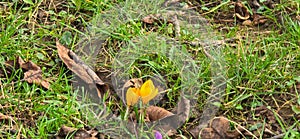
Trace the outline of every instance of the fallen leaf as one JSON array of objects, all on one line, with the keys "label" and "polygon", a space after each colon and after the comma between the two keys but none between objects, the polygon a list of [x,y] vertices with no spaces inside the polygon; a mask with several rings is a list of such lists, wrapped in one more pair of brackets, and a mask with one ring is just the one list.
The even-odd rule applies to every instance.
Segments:
[{"label": "fallen leaf", "polygon": [[32,83],[39,84],[46,88],[47,89],[49,89],[50,85],[48,81],[44,80],[42,77],[42,71],[39,66],[38,66],[34,63],[30,61],[29,62],[25,62],[20,58],[19,57],[19,62],[21,66],[22,69],[25,70],[24,76],[24,80],[28,82],[28,83]]},{"label": "fallen leaf", "polygon": [[178,103],[177,112],[177,114],[175,114],[164,109],[164,108],[153,106],[151,106],[146,109],[147,116],[148,116],[150,121],[155,122],[151,125],[155,125],[154,128],[155,129],[164,132],[162,133],[166,133],[166,135],[171,136],[175,134],[177,129],[178,128],[184,123],[185,123],[189,116],[190,110],[190,101],[183,96],[183,93]]},{"label": "fallen leaf", "polygon": [[100,136],[100,134],[96,129],[92,128],[91,129],[87,128],[88,129],[84,128],[80,128],[80,129],[70,127],[63,125],[58,132],[55,137],[57,138],[55,139],[63,139],[67,137],[71,137],[75,139],[98,139],[98,136]]},{"label": "fallen leaf", "polygon": [[199,128],[195,128],[190,131],[192,134],[194,138],[209,139],[225,139],[238,138],[240,134],[240,133],[243,129],[242,128],[238,128],[238,130],[230,130],[230,123],[228,119],[224,117],[216,117],[209,121],[208,127],[200,129]]},{"label": "fallen leaf", "polygon": [[[153,127],[154,130],[159,131],[169,136],[174,135],[176,132],[176,130],[179,126],[178,119],[179,119],[178,115],[173,114],[173,113],[168,111],[163,108],[155,106],[149,106],[145,111],[144,121],[148,126],[149,127]],[[135,113],[131,113],[128,119],[131,121],[128,125],[128,129],[130,129],[130,131],[136,131],[134,130],[133,130],[135,126],[134,123],[137,123],[136,115]],[[142,110],[138,110],[139,114],[143,113],[144,111]]]},{"label": "fallen leaf", "polygon": [[[92,139],[92,135],[89,134],[88,131],[87,131],[83,129],[78,129],[80,130],[77,130],[74,136],[74,139]],[[95,137],[94,139],[96,139]]]},{"label": "fallen leaf", "polygon": [[41,84],[41,85],[47,89],[49,89],[50,85],[48,82],[48,81],[42,79],[41,72],[42,71],[38,71],[30,70],[24,73],[24,79],[29,83]]},{"label": "fallen leaf", "polygon": [[0,70],[0,77],[2,77],[11,76],[12,72],[20,68],[24,71],[24,76],[23,80],[27,81],[28,83],[32,83],[40,85],[42,85],[44,88],[49,89],[50,85],[50,84],[45,78],[44,80],[42,76],[42,72],[41,68],[31,61],[25,62],[24,61],[21,57],[17,57],[16,60],[10,60],[5,62],[4,65],[4,69]]},{"label": "fallen leaf", "polygon": [[[215,134],[216,136],[215,131],[211,128],[205,128],[201,130],[200,134],[200,138],[203,139],[216,139]],[[194,137],[197,138],[199,137]]]},{"label": "fallen leaf", "polygon": [[190,100],[189,100],[186,98],[185,98],[183,93],[181,93],[180,97],[181,95],[181,97],[178,103],[177,113],[179,117],[179,121],[177,121],[181,123],[179,124],[183,124],[189,117],[190,109]]},{"label": "fallen leaf", "polygon": [[97,91],[97,96],[101,98],[103,94],[107,92],[109,88],[108,85],[103,82],[91,68],[87,65],[72,51],[68,49],[59,43],[59,41],[56,41],[57,51],[58,49],[58,54],[62,61],[66,64],[68,68],[84,81],[86,83],[89,85],[90,89],[96,89]]},{"label": "fallen leaf", "polygon": [[169,116],[168,116],[162,119],[160,119],[158,120],[153,122],[150,127],[153,127],[154,125],[154,129],[160,131],[166,135],[169,136],[171,136],[177,133],[176,129],[180,127],[178,126],[181,126],[178,121],[179,119],[178,115],[174,115],[176,114]]},{"label": "fallen leaf", "polygon": [[300,15],[297,15],[296,18],[299,22],[300,20]]},{"label": "fallen leaf", "polygon": [[146,110],[146,112],[151,122],[152,121],[156,121],[167,117],[170,116],[174,115],[174,114],[168,111],[163,108],[155,106],[149,106]]},{"label": "fallen leaf", "polygon": [[[187,16],[185,12],[171,11],[167,11],[167,12],[160,14],[151,14],[143,18],[141,21],[148,24],[152,24],[156,23],[159,24],[170,23],[174,25],[174,31],[175,35],[179,37],[180,35],[180,19],[179,21],[178,16],[182,16],[184,17],[189,16],[188,14]],[[173,32],[172,30],[171,32]]]},{"label": "fallen leaf", "polygon": [[[173,113],[168,111],[163,108],[155,106],[149,106],[145,111],[144,121],[147,122],[153,122],[164,118],[170,116],[174,115]],[[130,121],[137,122],[136,116],[135,112],[134,112],[130,114],[129,119]],[[142,114],[144,113],[143,109],[142,109],[138,111],[138,114]]]},{"label": "fallen leaf", "polygon": [[210,124],[210,127],[214,130],[216,134],[215,136],[217,139],[219,135],[219,138],[235,138],[239,136],[239,132],[235,131],[236,130],[230,131],[230,123],[228,119],[224,117],[216,117],[213,119],[212,120]]}]

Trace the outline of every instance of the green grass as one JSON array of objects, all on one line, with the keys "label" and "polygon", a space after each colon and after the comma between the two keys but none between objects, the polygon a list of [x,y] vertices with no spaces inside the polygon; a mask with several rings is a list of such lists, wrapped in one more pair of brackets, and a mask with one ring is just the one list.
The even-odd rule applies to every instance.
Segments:
[{"label": "green grass", "polygon": [[[123,20],[116,21],[115,25],[110,28],[98,27],[99,30],[85,31],[93,23],[97,22],[98,16],[106,13],[113,18],[121,14],[130,14],[136,16],[134,11],[140,9],[139,5],[136,9],[124,6],[132,11],[121,13],[113,11],[114,3],[122,3],[122,1],[116,1],[112,2],[99,0],[93,1],[74,0],[70,1],[65,1],[55,6],[49,6],[47,2],[38,2],[34,3],[29,0],[14,2],[0,2],[0,57],[1,69],[5,68],[4,61],[12,60],[19,56],[26,61],[32,61],[42,68],[44,78],[48,78],[51,84],[49,91],[38,85],[28,83],[22,80],[24,72],[20,69],[14,69],[11,75],[7,74],[0,78],[0,113],[12,117],[14,120],[0,119],[0,138],[51,138],[56,134],[62,125],[79,128],[89,125],[93,126],[106,123],[93,123],[93,119],[86,114],[82,105],[77,99],[77,95],[80,91],[73,88],[72,84],[73,78],[71,73],[58,57],[55,45],[56,38],[68,48],[75,50],[80,47],[81,39],[93,33],[105,34],[105,51],[92,63],[96,70],[103,68],[114,71],[113,59],[117,56],[123,56],[127,54],[119,52],[123,50],[130,51],[124,46],[131,45],[133,54],[137,54],[137,57],[130,57],[129,60],[136,60],[128,63],[128,69],[122,74],[127,75],[131,78],[142,78],[144,80],[160,74],[166,83],[167,94],[157,105],[169,110],[176,106],[180,90],[197,84],[198,95],[196,108],[202,112],[207,97],[213,84],[211,75],[219,71],[211,68],[217,68],[205,54],[203,49],[186,44],[179,49],[184,52],[181,56],[188,53],[191,58],[199,68],[195,75],[180,69],[182,59],[171,59],[163,53],[151,53],[152,51],[168,49],[170,45],[162,45],[166,38],[175,36],[172,23],[163,23],[159,25],[146,26],[137,19],[124,23]],[[268,126],[269,119],[264,114],[256,115],[253,109],[263,105],[268,107],[273,113],[278,126],[279,133],[285,138],[300,138],[300,133],[296,129],[300,127],[299,118],[296,114],[286,119],[282,119],[279,109],[286,107],[299,107],[299,93],[290,91],[299,84],[300,70],[300,21],[294,18],[300,14],[299,3],[290,1],[277,4],[273,9],[267,8],[261,13],[273,22],[269,27],[261,26],[248,27],[241,25],[238,21],[234,21],[234,26],[224,24],[218,25],[212,24],[212,28],[222,26],[228,28],[228,32],[219,32],[207,39],[209,41],[219,38],[236,38],[235,42],[226,42],[221,52],[223,68],[222,72],[227,78],[227,87],[222,97],[221,106],[217,115],[223,115],[249,129],[253,130],[260,126]],[[123,116],[126,109],[115,94],[107,95],[102,101],[106,104],[107,112],[116,112]],[[203,39],[196,31],[182,28],[179,41],[191,41],[197,37]],[[227,4],[204,16],[212,21],[219,12],[230,13],[233,7]],[[178,130],[178,135],[187,136],[188,125],[195,125],[192,120],[200,116],[196,113],[192,113],[190,120]],[[98,132],[108,133],[113,132],[113,128],[102,129]],[[248,124],[244,122],[248,118],[252,118],[257,124]],[[149,7],[147,10],[157,13],[157,7]],[[185,76],[197,77],[193,80],[186,80]],[[265,133],[258,128],[261,135]],[[193,67],[188,70],[194,71]],[[214,7],[205,7],[210,9]],[[156,38],[159,34],[160,38]]]}]

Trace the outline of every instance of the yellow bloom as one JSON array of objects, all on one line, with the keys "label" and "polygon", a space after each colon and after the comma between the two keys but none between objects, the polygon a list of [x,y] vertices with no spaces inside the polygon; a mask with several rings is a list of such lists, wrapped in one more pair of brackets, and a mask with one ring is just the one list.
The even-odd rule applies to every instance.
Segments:
[{"label": "yellow bloom", "polygon": [[140,97],[141,99],[144,105],[145,104],[149,102],[149,101],[155,97],[158,93],[158,89],[156,88],[155,87],[152,81],[153,80],[148,80],[140,87],[142,88],[130,88],[127,90],[126,97],[126,101],[128,106],[135,105],[138,101]]}]

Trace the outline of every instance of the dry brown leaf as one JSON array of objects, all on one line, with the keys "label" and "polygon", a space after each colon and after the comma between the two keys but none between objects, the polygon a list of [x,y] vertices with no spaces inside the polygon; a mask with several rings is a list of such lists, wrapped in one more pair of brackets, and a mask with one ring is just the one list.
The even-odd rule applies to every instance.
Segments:
[{"label": "dry brown leaf", "polygon": [[[85,82],[88,84],[91,89],[96,89],[98,93],[98,97],[103,97],[101,96],[109,90],[108,85],[103,82],[91,68],[87,65],[73,52],[62,45],[57,41],[56,40],[56,45],[58,50],[58,54],[62,61],[66,64],[69,69],[73,72]],[[98,84],[99,88],[97,86]]]},{"label": "dry brown leaf", "polygon": [[190,108],[190,101],[187,99],[182,95],[180,96],[182,96],[178,104],[177,110],[177,114],[174,114],[160,107],[152,106],[148,107],[146,111],[147,115],[148,116],[150,121],[155,121],[154,124],[156,124],[154,128],[154,129],[159,130],[165,133],[169,136],[171,136],[175,134],[176,133],[176,129],[180,126],[186,121],[189,116]]},{"label": "dry brown leaf", "polygon": [[49,81],[43,80],[42,75],[42,71],[39,66],[38,66],[34,63],[30,61],[28,62],[24,62],[19,56],[18,60],[20,65],[22,69],[26,71],[24,74],[24,79],[29,83],[41,84],[44,87],[48,89],[49,89],[50,85],[48,82]]},{"label": "dry brown leaf", "polygon": [[22,79],[26,81],[29,83],[33,83],[38,84],[43,86],[44,88],[49,89],[50,85],[49,82],[42,77],[42,72],[41,68],[31,61],[25,62],[24,61],[21,57],[17,57],[16,60],[11,60],[7,61],[4,63],[5,67],[5,69],[0,70],[0,77],[5,77],[5,75],[10,76],[14,70],[21,68],[24,72],[24,79]]},{"label": "dry brown leaf", "polygon": [[226,118],[222,117],[216,117],[211,121],[210,126],[213,130],[214,129],[221,138],[223,138],[227,137],[226,132],[227,134],[227,130],[228,132],[230,128],[229,122]]},{"label": "dry brown leaf", "polygon": [[87,130],[83,129],[78,129],[80,130],[77,130],[74,136],[74,139],[98,139],[96,137],[90,134]]},{"label": "dry brown leaf", "polygon": [[205,128],[201,130],[200,135],[201,139],[217,139],[217,137],[215,137],[216,133],[215,132],[212,128]]},{"label": "dry brown leaf", "polygon": [[178,115],[173,114],[175,115],[168,116],[162,119],[160,119],[156,121],[153,121],[155,122],[151,125],[155,125],[154,128],[156,130],[161,131],[161,132],[166,134],[167,136],[171,136],[177,133],[176,129],[180,127],[178,126],[181,126],[179,122],[178,123],[179,119]]},{"label": "dry brown leaf", "polygon": [[180,123],[184,123],[189,117],[190,109],[190,99],[189,101],[186,97],[185,99],[183,92],[181,95],[180,101],[179,99],[177,113],[179,117],[179,121]]},{"label": "dry brown leaf", "polygon": [[152,24],[156,23],[160,24],[165,23],[173,23],[173,21],[171,17],[174,17],[175,13],[174,15],[174,12],[165,12],[167,13],[159,14],[151,14],[143,18],[141,21],[148,24]]},{"label": "dry brown leaf", "polygon": [[67,137],[70,137],[71,134],[74,139],[98,139],[98,134],[100,135],[98,131],[94,129],[86,129],[82,128],[78,129],[70,127],[68,127],[64,125],[60,128],[60,129],[56,135],[56,139],[63,139]]},{"label": "dry brown leaf", "polygon": [[24,73],[24,79],[29,83],[41,84],[41,85],[47,89],[49,89],[50,85],[48,81],[42,79],[41,70],[30,70]]},{"label": "dry brown leaf", "polygon": [[[200,129],[198,128],[193,129],[190,131],[194,137],[195,138],[199,138],[199,135],[201,139],[228,139],[235,138],[239,137],[240,133],[236,130],[230,130],[230,124],[228,119],[224,117],[214,117],[210,122],[207,128]],[[238,128],[239,131],[243,131],[243,129],[242,128]]]},{"label": "dry brown leaf", "polygon": [[246,20],[250,18],[250,14],[248,10],[244,4],[239,1],[235,3],[235,16],[239,17],[238,18],[242,20]]},{"label": "dry brown leaf", "polygon": [[167,117],[170,116],[174,115],[174,114],[168,111],[163,108],[155,106],[149,106],[146,110],[146,112],[148,116],[150,121],[156,121]]},{"label": "dry brown leaf", "polygon": [[[151,106],[147,107],[146,111],[144,112],[146,112],[144,117],[144,121],[147,122],[153,122],[167,117],[170,116],[174,115],[173,113],[168,111],[163,108],[155,106]],[[130,114],[129,119],[131,121],[136,122],[136,116],[135,112],[134,112]],[[140,114],[144,113],[143,110],[144,109],[142,109],[137,112]]]},{"label": "dry brown leaf", "polygon": [[[177,129],[179,125],[178,122],[179,117],[171,112],[168,111],[163,108],[155,106],[149,106],[145,111],[144,121],[147,122],[148,126],[150,127],[154,127],[155,130],[160,131],[164,133],[169,136],[173,135],[176,133],[176,129]],[[131,113],[129,117],[130,124],[128,124],[128,129],[132,129],[130,131],[134,131],[133,129],[135,129],[133,123],[135,123],[137,122],[135,113]],[[139,110],[139,114],[143,113],[143,110]]]},{"label": "dry brown leaf", "polygon": [[215,117],[212,121],[211,120],[210,127],[218,134],[214,136],[219,136],[221,138],[236,138],[239,134],[239,132],[235,131],[230,131],[230,124],[228,119],[224,117]]},{"label": "dry brown leaf", "polygon": [[164,117],[165,118],[159,119],[152,124],[152,125],[156,125],[154,127],[155,130],[158,130],[164,133],[168,136],[171,136],[176,134],[177,133],[176,129],[180,127],[178,126],[181,126],[180,120],[178,119],[180,119],[178,115],[176,114],[175,114],[168,112],[170,114],[165,114],[160,117]]}]

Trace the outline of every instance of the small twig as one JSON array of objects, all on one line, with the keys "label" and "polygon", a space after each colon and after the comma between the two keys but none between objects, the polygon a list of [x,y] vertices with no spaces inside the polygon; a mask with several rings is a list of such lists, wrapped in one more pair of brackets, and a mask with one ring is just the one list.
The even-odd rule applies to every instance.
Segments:
[{"label": "small twig", "polygon": [[165,89],[167,90],[160,91],[159,94],[161,94],[171,91],[173,89]]}]

